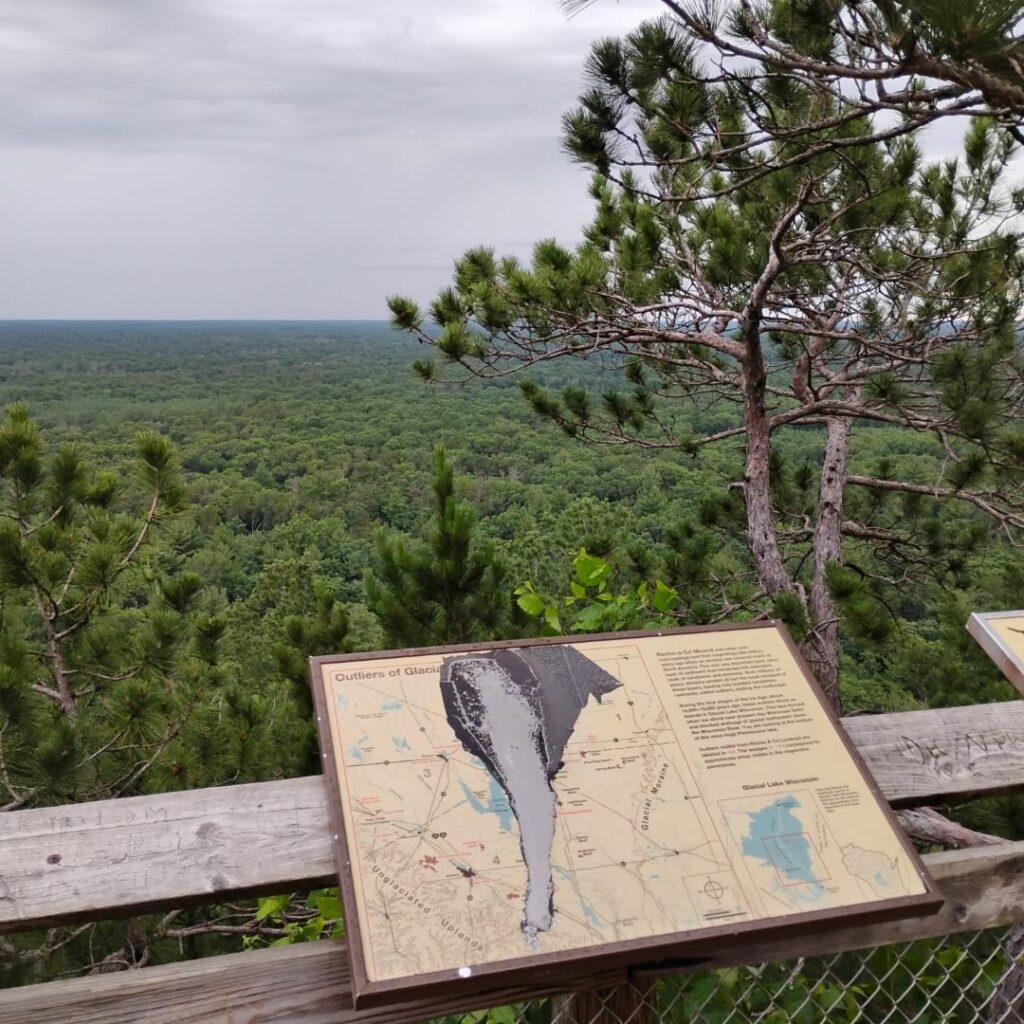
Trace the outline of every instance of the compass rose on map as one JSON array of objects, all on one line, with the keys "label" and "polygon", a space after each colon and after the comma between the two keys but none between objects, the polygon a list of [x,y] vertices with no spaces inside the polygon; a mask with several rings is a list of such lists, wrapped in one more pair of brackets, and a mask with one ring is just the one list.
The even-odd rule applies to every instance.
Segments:
[{"label": "compass rose on map", "polygon": [[720,883],[710,877],[703,887],[704,894],[715,901],[720,901],[725,893],[725,889]]}]

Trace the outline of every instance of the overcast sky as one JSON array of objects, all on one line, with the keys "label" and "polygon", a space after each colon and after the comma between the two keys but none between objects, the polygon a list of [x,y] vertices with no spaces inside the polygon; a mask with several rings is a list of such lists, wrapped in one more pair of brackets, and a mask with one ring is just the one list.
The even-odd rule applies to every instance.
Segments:
[{"label": "overcast sky", "polygon": [[[590,213],[586,172],[560,152],[559,117],[579,94],[582,60],[595,37],[623,33],[664,10],[658,0],[603,0],[570,21],[554,0],[302,0],[0,0],[0,318],[358,318],[386,316],[384,297],[397,291],[428,300],[449,278],[453,259],[471,245],[485,244],[522,256],[542,236],[574,243]],[[962,126],[946,121],[923,141],[930,156],[955,151]]]},{"label": "overcast sky", "polygon": [[592,38],[629,29],[662,9],[656,0],[607,0],[569,21],[554,0],[210,0],[0,0],[0,318],[383,318],[385,295],[399,290],[425,299],[447,280],[454,256],[481,242],[524,255],[534,240],[551,235],[573,242],[588,215],[587,174],[559,153],[559,116],[578,94],[582,60]]}]

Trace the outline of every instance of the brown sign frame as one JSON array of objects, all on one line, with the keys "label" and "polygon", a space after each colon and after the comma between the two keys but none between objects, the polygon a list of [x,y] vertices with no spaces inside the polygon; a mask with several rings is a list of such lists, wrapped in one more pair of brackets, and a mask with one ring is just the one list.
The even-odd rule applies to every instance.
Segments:
[{"label": "brown sign frame", "polygon": [[966,626],[967,631],[978,643],[1018,692],[1024,694],[1024,664],[991,626],[992,620],[1009,619],[1024,619],[1024,610],[1011,610],[1006,611],[971,613]]},{"label": "brown sign frame", "polygon": [[[944,901],[871,774],[782,623],[775,620],[757,620],[740,623],[541,638],[345,654],[309,658],[309,669],[326,785],[333,846],[346,922],[354,1005],[359,1008],[397,1004],[435,995],[458,985],[460,996],[478,993],[485,1002],[487,992],[532,981],[549,990],[563,974],[569,987],[591,968],[595,973],[607,969],[679,969],[699,967],[701,960],[748,937],[753,941],[783,933],[788,937],[822,934],[833,928],[929,915],[938,912]],[[322,670],[326,666],[354,662],[499,650],[540,645],[586,643],[748,629],[777,629],[802,674],[923,883],[924,893],[842,908],[801,912],[772,918],[637,939],[474,965],[470,977],[461,977],[448,970],[373,982],[367,975],[341,800],[337,756],[333,746]]]}]

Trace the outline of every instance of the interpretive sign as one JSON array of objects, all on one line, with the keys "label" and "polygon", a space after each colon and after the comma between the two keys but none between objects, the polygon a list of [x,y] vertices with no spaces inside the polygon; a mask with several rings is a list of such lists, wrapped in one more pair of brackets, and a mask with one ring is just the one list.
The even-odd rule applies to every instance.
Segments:
[{"label": "interpretive sign", "polygon": [[311,665],[358,1004],[412,998],[439,984],[486,990],[508,982],[608,966],[693,957],[784,929],[808,931],[830,924],[925,914],[941,905],[920,864],[787,636],[776,622],[316,658]]},{"label": "interpretive sign", "polygon": [[970,614],[967,629],[1007,678],[1020,692],[1024,693],[1024,610],[1007,611]]}]

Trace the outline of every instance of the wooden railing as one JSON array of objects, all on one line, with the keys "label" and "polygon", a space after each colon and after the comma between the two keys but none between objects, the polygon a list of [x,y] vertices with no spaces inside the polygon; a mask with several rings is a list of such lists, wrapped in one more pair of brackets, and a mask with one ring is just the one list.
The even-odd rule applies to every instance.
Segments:
[{"label": "wooden railing", "polygon": [[[248,894],[285,892],[335,883],[322,778],[306,778],[0,814],[0,933],[220,901]],[[481,996],[461,996],[455,987],[442,1000],[416,1001],[385,1009],[353,1010],[344,940],[331,940],[35,985],[0,992],[0,1024],[206,1024],[338,1024],[342,1022],[413,1022],[479,1007]],[[897,807],[914,807],[1024,789],[1024,701],[999,704],[849,718],[843,723],[890,802]],[[1024,922],[1024,841],[929,855],[924,858],[947,901],[938,916],[895,923],[839,928],[823,938],[766,942],[705,961],[707,967],[843,951],[913,939]],[[564,973],[555,984],[539,973],[530,986],[496,989],[485,1002],[498,1006],[566,990]],[[646,980],[619,969],[581,974],[569,987],[593,989]]]}]

